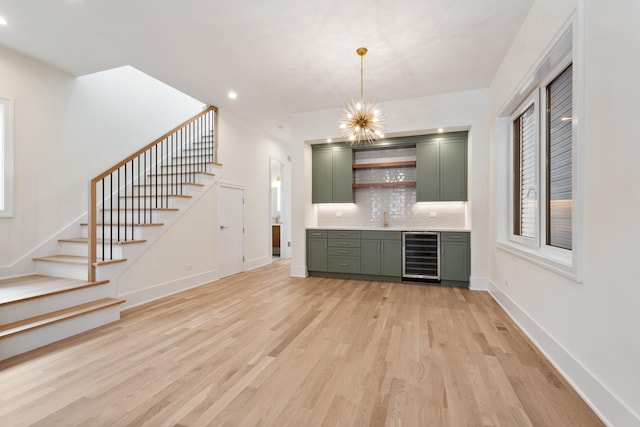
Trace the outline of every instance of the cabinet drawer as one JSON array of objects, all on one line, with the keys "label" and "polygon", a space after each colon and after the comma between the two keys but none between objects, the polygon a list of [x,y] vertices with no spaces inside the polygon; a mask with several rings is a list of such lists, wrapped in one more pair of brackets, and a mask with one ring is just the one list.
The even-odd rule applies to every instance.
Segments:
[{"label": "cabinet drawer", "polygon": [[307,238],[327,238],[327,231],[325,230],[313,230],[307,229]]},{"label": "cabinet drawer", "polygon": [[329,230],[328,233],[328,238],[333,239],[360,239],[360,231],[356,230]]},{"label": "cabinet drawer", "polygon": [[328,255],[331,256],[355,256],[359,257],[361,254],[361,249],[359,248],[347,247],[330,247],[328,250]]},{"label": "cabinet drawer", "polygon": [[360,274],[360,257],[350,256],[329,256],[328,261],[329,261],[328,272]]},{"label": "cabinet drawer", "polygon": [[441,232],[441,241],[446,242],[452,242],[456,241],[461,242],[468,242],[470,233],[468,232]]},{"label": "cabinet drawer", "polygon": [[401,231],[392,231],[375,230],[371,231],[361,231],[361,239],[372,240],[401,240]]},{"label": "cabinet drawer", "polygon": [[328,242],[328,246],[331,247],[352,247],[359,248],[360,246],[360,239],[329,239]]}]

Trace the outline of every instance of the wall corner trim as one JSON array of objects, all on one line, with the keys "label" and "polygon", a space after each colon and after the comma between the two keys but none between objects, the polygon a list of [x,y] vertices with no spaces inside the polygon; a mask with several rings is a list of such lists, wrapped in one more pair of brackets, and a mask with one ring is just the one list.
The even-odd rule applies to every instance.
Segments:
[{"label": "wall corner trim", "polygon": [[306,266],[296,266],[292,265],[291,267],[290,274],[291,277],[304,278],[308,277]]},{"label": "wall corner trim", "polygon": [[603,384],[577,360],[527,313],[498,286],[493,281],[488,280],[489,287],[488,291],[494,300],[499,304],[525,334],[599,417],[608,426],[635,426],[640,427],[640,416],[636,414],[610,390]]},{"label": "wall corner trim", "polygon": [[470,284],[469,289],[473,291],[489,291],[490,289],[490,281],[488,277],[475,276],[471,276],[470,279]]}]

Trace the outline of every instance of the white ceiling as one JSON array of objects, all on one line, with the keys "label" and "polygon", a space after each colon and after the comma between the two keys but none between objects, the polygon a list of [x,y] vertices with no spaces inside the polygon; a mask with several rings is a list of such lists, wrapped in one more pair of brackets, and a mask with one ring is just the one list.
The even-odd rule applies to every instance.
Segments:
[{"label": "white ceiling", "polygon": [[[365,45],[370,50],[365,59],[365,97],[383,101],[487,87],[534,0],[168,0],[0,0],[0,13],[10,24],[0,28],[0,44],[36,58],[75,75],[82,75],[124,65],[130,65],[206,103],[217,106],[254,123],[276,137],[287,139],[289,117],[292,113],[341,106],[359,94],[359,59],[354,50]],[[227,98],[228,90],[235,90],[239,96],[234,102]]]}]

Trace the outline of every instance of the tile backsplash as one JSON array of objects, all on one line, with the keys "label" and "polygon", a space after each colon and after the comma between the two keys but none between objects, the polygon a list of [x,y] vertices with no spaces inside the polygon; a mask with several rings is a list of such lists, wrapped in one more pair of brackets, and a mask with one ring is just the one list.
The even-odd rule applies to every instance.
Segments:
[{"label": "tile backsplash", "polygon": [[[388,214],[388,223],[389,227],[465,228],[466,202],[442,202],[416,203],[416,187],[398,187],[386,188],[375,187],[355,189],[355,204],[317,204],[317,218],[318,226],[377,227],[383,226],[384,212]],[[371,183],[416,181],[416,167],[398,168],[356,169],[354,177],[356,183]],[[409,160],[415,160],[416,152],[415,148],[404,148],[402,149],[362,151],[355,154],[355,163],[370,163]]]},{"label": "tile backsplash", "polygon": [[369,188],[356,190],[356,204],[317,204],[317,218],[318,226],[376,227],[383,226],[384,211],[388,213],[388,226],[394,227],[452,228],[465,228],[466,202],[442,202],[416,203],[416,188],[398,188]]}]

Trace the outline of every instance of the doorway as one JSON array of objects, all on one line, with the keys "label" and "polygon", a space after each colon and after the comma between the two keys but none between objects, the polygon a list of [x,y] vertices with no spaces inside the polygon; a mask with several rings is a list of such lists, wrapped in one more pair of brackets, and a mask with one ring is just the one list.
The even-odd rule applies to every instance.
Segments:
[{"label": "doorway", "polygon": [[219,256],[218,271],[218,277],[221,278],[236,274],[244,271],[244,188],[227,184],[220,184],[219,191],[219,214],[218,252]]},{"label": "doorway", "polygon": [[288,233],[287,208],[288,204],[286,203],[287,197],[287,163],[271,156],[270,161],[270,214],[269,221],[271,228],[271,251],[272,259],[275,260],[288,257]]}]

